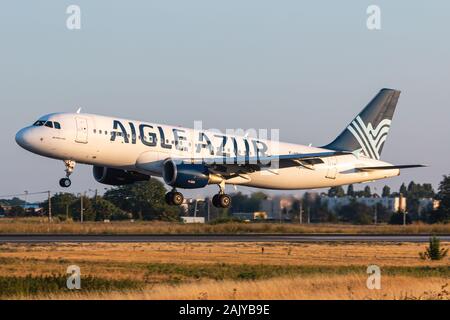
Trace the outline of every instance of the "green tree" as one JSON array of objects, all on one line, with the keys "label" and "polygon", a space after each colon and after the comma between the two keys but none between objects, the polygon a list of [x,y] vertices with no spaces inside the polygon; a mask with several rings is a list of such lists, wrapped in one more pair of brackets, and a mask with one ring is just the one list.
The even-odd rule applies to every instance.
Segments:
[{"label": "green tree", "polygon": [[92,204],[92,209],[95,215],[95,220],[100,221],[107,220],[105,219],[112,220],[120,220],[127,219],[128,215],[123,211],[112,203],[102,198],[98,197]]},{"label": "green tree", "polygon": [[5,212],[4,208],[0,205],[0,215],[4,215],[5,213]]},{"label": "green tree", "polygon": [[419,189],[420,185],[418,185],[413,181],[411,181],[408,185],[407,189],[407,193],[408,195],[417,193],[418,189]]},{"label": "green tree", "polygon": [[345,192],[342,186],[334,186],[336,187],[331,187],[328,192],[328,196],[331,197],[343,197],[345,196]]},{"label": "green tree", "polygon": [[26,215],[26,213],[25,209],[21,206],[13,206],[9,212],[11,216],[16,217],[22,217]]},{"label": "green tree", "polygon": [[419,254],[422,259],[439,260],[443,259],[447,254],[449,249],[442,248],[441,250],[440,245],[440,239],[434,236],[432,237],[431,237],[429,241],[429,245],[424,253],[419,253]]},{"label": "green tree", "polygon": [[401,187],[400,185],[399,193],[401,194],[405,197],[406,197],[408,192],[407,193],[407,189],[404,183],[402,183]]},{"label": "green tree", "polygon": [[[403,213],[393,212],[389,220],[389,224],[396,225],[403,225],[404,221],[403,220],[404,218]],[[406,214],[405,219],[406,224],[411,224],[412,222],[412,220],[409,214]]]},{"label": "green tree", "polygon": [[312,210],[313,214],[312,215],[312,219],[314,222],[318,222],[331,223],[337,222],[338,219],[336,215],[329,211],[328,210],[326,206],[316,205]]},{"label": "green tree", "polygon": [[355,202],[357,201],[353,201],[348,205],[346,205],[339,209],[338,213],[342,220],[346,222],[349,222],[357,224],[371,224],[373,220],[373,208],[367,206],[361,203]]},{"label": "green tree", "polygon": [[254,199],[261,201],[266,199],[268,198],[267,194],[263,193],[265,192],[257,191],[259,192],[255,192],[251,194],[251,198]]},{"label": "green tree", "polygon": [[109,201],[124,211],[132,213],[133,218],[149,220],[153,219],[172,220],[177,220],[179,216],[179,207],[169,206],[165,203],[165,196],[166,190],[163,184],[159,180],[151,179],[149,181],[133,183],[135,184],[116,187],[109,190],[104,194],[104,199]]},{"label": "green tree", "polygon": [[392,212],[388,211],[389,210],[380,203],[377,203],[375,208],[372,209],[375,210],[376,210],[377,216],[377,222],[380,223],[388,223],[390,219]]},{"label": "green tree", "polygon": [[364,197],[371,197],[372,193],[371,195],[371,190],[370,186],[366,185],[368,186],[365,186],[363,193]]},{"label": "green tree", "polygon": [[[70,193],[58,193],[51,197],[52,210],[52,214],[55,218],[57,216],[61,218],[70,218],[70,208],[73,203],[77,200],[76,196]],[[41,205],[45,212],[48,212],[48,200],[45,200]]]},{"label": "green tree", "polygon": [[[94,211],[93,208],[93,204],[91,199],[87,197],[83,196],[83,221],[94,221],[96,216]],[[69,209],[72,215],[72,219],[75,220],[80,221],[81,219],[81,198],[77,198],[75,202],[72,203]]]},{"label": "green tree", "polygon": [[440,201],[439,208],[434,212],[430,216],[430,222],[441,222],[446,223],[450,222],[450,176],[444,175],[443,179],[440,183],[437,195],[436,194],[436,199]]},{"label": "green tree", "polygon": [[351,185],[348,185],[347,192],[347,196],[352,197],[356,196],[355,195],[354,188],[353,184],[349,184]]},{"label": "green tree", "polygon": [[257,192],[253,193],[249,196],[245,195],[240,192],[231,195],[232,199],[232,205],[230,209],[230,213],[243,212],[254,212],[260,210],[261,202],[265,199],[267,199],[267,195],[262,192]]},{"label": "green tree", "polygon": [[422,185],[422,189],[421,192],[422,192],[421,196],[427,198],[431,198],[435,197],[435,192],[432,186],[433,185],[429,183],[425,183]]},{"label": "green tree", "polygon": [[291,219],[293,221],[299,221],[300,215],[301,204],[301,200],[295,199],[292,204],[292,207],[290,211]]},{"label": "green tree", "polygon": [[[407,199],[407,204],[408,212],[412,218],[418,218],[419,214],[420,208],[419,210],[420,199],[425,198],[434,198],[435,194],[431,184],[418,184],[413,181],[411,181],[408,185],[407,191],[405,195]],[[427,214],[427,212],[420,212],[422,214]]]},{"label": "green tree", "polygon": [[238,192],[231,195],[232,203],[230,210],[231,213],[242,212],[250,212],[248,208],[248,203],[249,197],[241,192]]},{"label": "green tree", "polygon": [[391,190],[389,186],[385,185],[382,190],[382,197],[390,197],[391,193]]},{"label": "green tree", "polygon": [[0,202],[1,203],[8,206],[23,206],[27,203],[25,201],[19,198],[15,197],[11,199],[1,199]]}]

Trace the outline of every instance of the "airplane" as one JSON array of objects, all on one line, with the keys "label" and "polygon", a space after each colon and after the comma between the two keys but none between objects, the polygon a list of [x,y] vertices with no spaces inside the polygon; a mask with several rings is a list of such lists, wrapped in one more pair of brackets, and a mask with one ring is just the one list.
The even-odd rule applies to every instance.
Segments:
[{"label": "airplane", "polygon": [[53,113],[41,117],[32,125],[22,129],[15,135],[16,142],[24,149],[42,156],[64,161],[66,176],[60,180],[60,186],[66,188],[71,186],[70,177],[77,163],[93,166],[93,177],[100,183],[115,186],[125,185],[140,181],[147,181],[153,176],[163,178],[164,182],[172,188],[166,195],[165,200],[169,205],[182,205],[185,196],[177,189],[202,188],[211,184],[217,185],[220,191],[211,199],[214,206],[227,209],[231,204],[231,197],[225,193],[225,185],[239,185],[259,188],[284,190],[321,188],[367,182],[398,176],[401,169],[420,167],[424,165],[395,165],[379,160],[388,134],[395,109],[400,95],[400,91],[386,88],[381,90],[332,142],[322,147],[314,147],[265,139],[251,138],[246,135],[219,134],[215,131],[185,128],[83,113]]}]

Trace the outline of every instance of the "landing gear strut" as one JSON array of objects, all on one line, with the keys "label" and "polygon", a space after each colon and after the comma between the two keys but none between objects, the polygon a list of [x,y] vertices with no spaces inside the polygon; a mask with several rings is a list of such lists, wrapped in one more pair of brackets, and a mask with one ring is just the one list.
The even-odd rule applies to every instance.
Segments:
[{"label": "landing gear strut", "polygon": [[176,191],[175,187],[173,190],[165,194],[165,200],[168,205],[180,206],[183,203],[184,199],[184,197],[182,193]]},{"label": "landing gear strut", "polygon": [[64,188],[69,188],[71,185],[70,175],[72,174],[75,168],[76,162],[71,160],[65,160],[64,162],[66,167],[66,171],[65,169],[66,174],[66,178],[62,178],[59,182],[60,186]]},{"label": "landing gear strut", "polygon": [[225,183],[223,182],[219,184],[220,191],[219,192],[219,193],[213,196],[212,202],[215,207],[222,208],[229,208],[231,205],[231,198],[229,195],[225,194]]}]

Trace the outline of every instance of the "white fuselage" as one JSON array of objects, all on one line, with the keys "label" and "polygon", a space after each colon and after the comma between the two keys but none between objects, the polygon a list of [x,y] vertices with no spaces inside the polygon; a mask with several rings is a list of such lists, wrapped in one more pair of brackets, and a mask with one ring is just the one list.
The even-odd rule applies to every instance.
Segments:
[{"label": "white fuselage", "polygon": [[[178,159],[231,157],[247,155],[252,157],[262,152],[266,155],[277,154],[298,154],[328,151],[320,148],[253,138],[244,136],[220,134],[212,131],[191,129],[88,114],[57,113],[43,116],[40,120],[60,123],[60,129],[43,125],[24,128],[16,136],[17,142],[24,148],[39,155],[60,160],[71,160],[85,164],[140,172],[148,175],[162,177],[163,162],[168,159]],[[264,170],[243,174],[227,180],[228,184],[244,185],[253,187],[273,189],[306,189],[328,187],[370,181],[399,175],[399,169],[368,171],[354,170],[360,167],[385,166],[390,163],[350,154],[340,156],[325,158],[323,163],[308,167],[302,166],[271,170]]]}]

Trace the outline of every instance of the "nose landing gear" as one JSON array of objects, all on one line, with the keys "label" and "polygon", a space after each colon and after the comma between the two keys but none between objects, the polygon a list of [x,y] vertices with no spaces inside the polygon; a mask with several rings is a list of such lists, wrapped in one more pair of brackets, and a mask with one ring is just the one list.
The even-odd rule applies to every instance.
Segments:
[{"label": "nose landing gear", "polygon": [[68,178],[64,178],[60,179],[59,183],[62,188],[69,188],[71,185],[71,180]]},{"label": "nose landing gear", "polygon": [[71,185],[70,175],[72,174],[75,168],[76,162],[71,160],[65,160],[64,162],[66,167],[66,171],[65,169],[66,174],[66,178],[62,178],[59,182],[60,186],[63,188],[69,188]]}]

